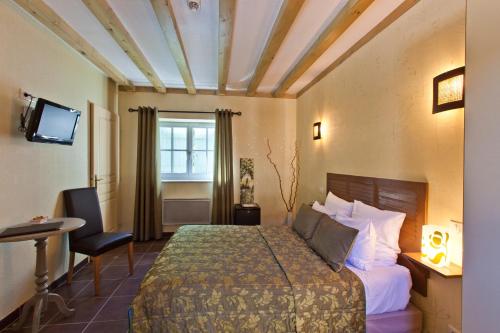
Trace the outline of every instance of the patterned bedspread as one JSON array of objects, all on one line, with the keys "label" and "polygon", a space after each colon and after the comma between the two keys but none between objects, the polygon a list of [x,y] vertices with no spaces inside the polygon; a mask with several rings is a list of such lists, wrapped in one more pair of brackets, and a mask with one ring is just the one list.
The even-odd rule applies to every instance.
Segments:
[{"label": "patterned bedspread", "polygon": [[346,268],[339,273],[334,272],[321,258],[317,256],[297,234],[287,227],[281,226],[258,227],[230,226],[182,226],[171,238],[142,282],[140,289],[131,306],[131,329],[133,333],[150,332],[365,332],[365,307],[364,288],[357,276]]}]

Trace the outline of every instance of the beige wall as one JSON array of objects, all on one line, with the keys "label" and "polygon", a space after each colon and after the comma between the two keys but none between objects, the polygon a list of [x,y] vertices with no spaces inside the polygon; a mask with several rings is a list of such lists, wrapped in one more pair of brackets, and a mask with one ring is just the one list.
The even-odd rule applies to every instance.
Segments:
[{"label": "beige wall", "polygon": [[[83,58],[10,1],[0,1],[0,184],[0,228],[26,221],[36,215],[62,216],[63,212],[62,189],[84,186],[88,185],[88,100],[106,106],[108,98],[108,79]],[[67,146],[29,143],[17,130],[19,115],[23,108],[23,103],[19,97],[19,89],[83,111],[74,146]],[[34,277],[35,255],[34,242],[26,241],[17,243],[0,244],[0,318],[4,317],[34,294]],[[67,268],[68,246],[66,236],[48,238],[48,252],[49,282],[63,274]]]},{"label": "beige wall", "polygon": [[[448,70],[464,65],[465,35],[465,0],[422,0],[411,10],[298,99],[297,112],[298,140],[302,156],[301,163],[302,172],[299,203],[324,198],[326,173],[331,172],[429,182],[428,224],[447,224],[450,219],[462,221],[463,171],[463,109],[432,115],[432,77]],[[445,280],[433,274],[429,282],[429,295],[426,299],[414,293],[413,300],[425,312],[426,332],[445,332],[448,322],[460,328],[460,303],[461,283],[460,279]],[[312,141],[312,124],[316,121],[322,121],[326,126],[324,140]],[[454,250],[454,260],[460,262],[461,255],[460,250]]]},{"label": "beige wall", "polygon": [[[467,46],[466,68],[465,165],[464,184],[465,188],[464,207],[464,267],[463,290],[463,333],[491,333],[499,331],[500,296],[500,269],[494,258],[500,253],[500,244],[498,240],[500,233],[500,111],[500,40],[491,36],[498,36],[500,29],[499,15],[500,11],[500,1],[474,0],[467,3],[467,30],[466,34]],[[492,257],[493,261],[486,259]]]},{"label": "beige wall", "polygon": [[[267,151],[266,138],[269,138],[273,147],[273,157],[279,165],[283,175],[288,176],[287,166],[295,139],[296,101],[288,99],[256,98],[246,97],[197,95],[193,96],[178,94],[135,93],[121,92],[119,96],[119,107],[121,126],[121,171],[120,218],[123,230],[132,230],[133,220],[135,183],[137,127],[137,114],[127,112],[129,107],[136,108],[141,105],[155,106],[161,109],[178,110],[212,111],[218,108],[230,108],[234,111],[241,111],[244,115],[233,118],[234,163],[235,191],[235,202],[239,202],[239,161],[240,157],[254,158],[255,164],[255,200],[262,208],[262,224],[282,223],[286,216],[286,210],[280,201],[279,190],[277,180],[266,158]],[[165,183],[164,190],[164,195],[171,198],[211,197],[211,183]]]}]

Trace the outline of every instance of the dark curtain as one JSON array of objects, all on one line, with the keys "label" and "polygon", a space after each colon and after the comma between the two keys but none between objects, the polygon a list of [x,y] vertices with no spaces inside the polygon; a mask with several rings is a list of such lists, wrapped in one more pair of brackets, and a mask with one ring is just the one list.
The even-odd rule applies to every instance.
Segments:
[{"label": "dark curtain", "polygon": [[162,235],[161,212],[161,186],[159,162],[159,146],[158,109],[149,107],[139,107],[138,112],[138,130],[137,153],[136,187],[135,200],[134,223],[134,239],[138,241],[144,241],[152,239],[159,239]]},{"label": "dark curtain", "polygon": [[234,199],[233,176],[232,130],[232,110],[216,110],[215,115],[216,122],[215,129],[214,174],[213,189],[212,212],[212,224],[233,224],[233,211]]}]

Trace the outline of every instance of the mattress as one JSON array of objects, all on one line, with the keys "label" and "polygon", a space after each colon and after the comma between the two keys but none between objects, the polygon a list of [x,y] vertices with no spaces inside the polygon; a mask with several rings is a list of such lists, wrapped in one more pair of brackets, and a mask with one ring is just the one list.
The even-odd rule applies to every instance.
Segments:
[{"label": "mattress", "polygon": [[412,286],[412,282],[409,270],[405,267],[398,265],[387,267],[375,267],[369,271],[364,271],[356,268],[348,264],[347,267],[359,277],[363,284],[365,289],[366,305],[366,315],[372,315],[398,311],[406,309],[410,299],[410,290]]}]

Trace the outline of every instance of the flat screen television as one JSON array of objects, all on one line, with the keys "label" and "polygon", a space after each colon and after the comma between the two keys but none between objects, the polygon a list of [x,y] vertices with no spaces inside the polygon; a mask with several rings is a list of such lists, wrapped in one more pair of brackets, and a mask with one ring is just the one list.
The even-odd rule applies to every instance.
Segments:
[{"label": "flat screen television", "polygon": [[41,98],[39,98],[35,107],[30,116],[26,136],[27,140],[32,142],[51,143],[67,145],[72,145],[74,140],[81,112]]}]

